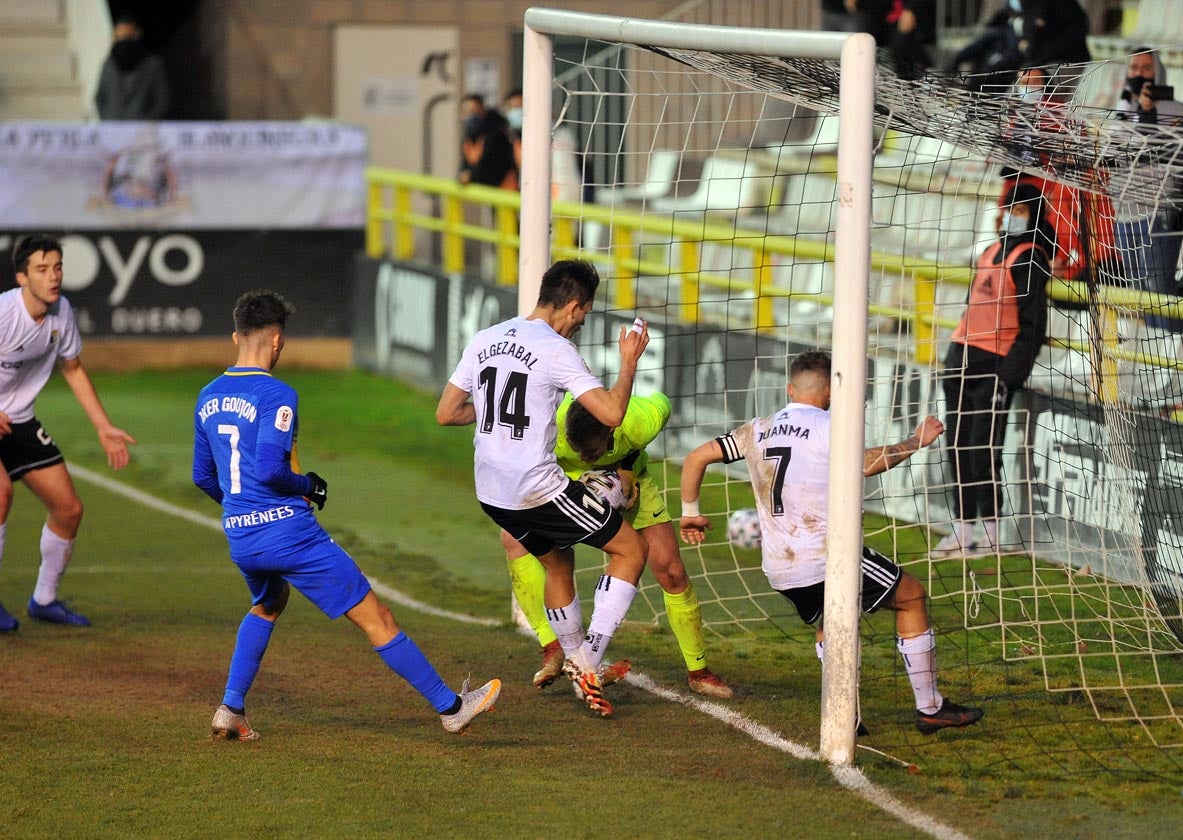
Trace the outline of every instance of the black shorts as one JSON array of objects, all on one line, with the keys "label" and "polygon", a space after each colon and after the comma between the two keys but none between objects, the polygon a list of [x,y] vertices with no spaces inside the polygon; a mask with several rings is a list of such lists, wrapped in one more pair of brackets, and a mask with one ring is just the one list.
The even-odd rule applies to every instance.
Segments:
[{"label": "black shorts", "polygon": [[537,507],[521,510],[504,509],[481,503],[482,508],[491,519],[521,543],[529,553],[538,556],[557,548],[567,548],[579,542],[601,549],[619,532],[624,520],[621,515],[580,482],[569,480],[563,492],[550,502]]},{"label": "black shorts", "polygon": [[10,479],[14,481],[18,480],[28,472],[64,462],[63,455],[37,419],[32,420],[13,424],[11,433],[0,438],[0,459]]},{"label": "black shorts", "polygon": [[[872,549],[864,547],[862,553],[861,609],[865,613],[873,613],[882,607],[896,591],[902,574],[901,568],[890,559]],[[807,624],[813,625],[821,616],[823,610],[825,581],[823,581],[806,587],[778,591],[794,604],[802,620]]]}]

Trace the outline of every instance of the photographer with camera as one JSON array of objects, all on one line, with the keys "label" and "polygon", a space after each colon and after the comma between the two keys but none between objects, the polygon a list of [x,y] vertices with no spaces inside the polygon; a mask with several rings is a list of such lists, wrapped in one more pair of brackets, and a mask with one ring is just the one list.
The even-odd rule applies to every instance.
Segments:
[{"label": "photographer with camera", "polygon": [[[1176,274],[1183,229],[1183,215],[1179,210],[1180,190],[1169,188],[1156,207],[1126,201],[1117,207],[1118,217],[1116,228],[1118,246],[1125,258],[1124,276],[1132,287],[1147,292],[1174,295],[1180,294]],[[1119,118],[1135,123],[1140,134],[1157,132],[1159,127],[1183,127],[1183,103],[1175,100],[1173,88],[1164,84],[1166,77],[1165,67],[1156,52],[1146,47],[1140,47],[1129,58],[1125,81],[1115,106]],[[1183,333],[1183,320],[1148,313],[1145,324],[1175,333]],[[1148,157],[1141,166],[1152,167],[1162,166]]]},{"label": "photographer with camera", "polygon": [[1173,88],[1165,84],[1166,70],[1157,53],[1146,47],[1140,47],[1129,59],[1126,79],[1115,107],[1121,118],[1144,124],[1159,124],[1178,125],[1183,124],[1183,104],[1175,100]]}]

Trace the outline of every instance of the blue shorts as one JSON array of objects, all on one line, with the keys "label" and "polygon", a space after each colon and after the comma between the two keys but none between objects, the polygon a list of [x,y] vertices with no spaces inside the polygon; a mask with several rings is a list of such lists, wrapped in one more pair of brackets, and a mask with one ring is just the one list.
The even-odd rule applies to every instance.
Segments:
[{"label": "blue shorts", "polygon": [[322,530],[319,536],[293,547],[285,545],[269,551],[232,558],[242,574],[251,592],[253,605],[269,604],[277,597],[285,580],[331,619],[336,619],[357,605],[369,593],[371,586],[353,559]]}]

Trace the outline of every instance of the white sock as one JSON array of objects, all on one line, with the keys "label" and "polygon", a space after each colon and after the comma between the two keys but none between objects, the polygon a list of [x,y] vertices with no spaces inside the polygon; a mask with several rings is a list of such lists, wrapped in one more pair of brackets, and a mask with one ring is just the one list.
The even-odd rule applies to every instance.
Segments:
[{"label": "white sock", "polygon": [[555,609],[546,608],[546,615],[552,629],[555,633],[566,657],[571,658],[577,654],[584,640],[584,633],[581,607],[578,594],[567,607]]},{"label": "white sock", "polygon": [[913,690],[917,709],[923,713],[930,714],[939,710],[944,702],[936,686],[935,663],[935,639],[931,628],[918,636],[908,639],[897,638],[897,648],[900,653]]},{"label": "white sock", "polygon": [[953,529],[960,546],[964,548],[971,544],[973,536],[974,520],[958,520],[954,522]]},{"label": "white sock", "polygon": [[74,541],[64,539],[53,533],[47,524],[43,526],[40,543],[42,559],[32,599],[42,605],[48,605],[57,599],[57,588],[71,557]]},{"label": "white sock", "polygon": [[815,642],[815,650],[818,660],[824,664],[824,642]]},{"label": "white sock", "polygon": [[6,542],[6,522],[4,523],[0,523],[0,561],[2,561]]},{"label": "white sock", "polygon": [[587,635],[581,650],[582,657],[580,663],[584,668],[595,668],[599,666],[603,660],[606,649],[615,631],[623,621],[638,589],[626,581],[603,574],[597,584],[595,595],[594,610],[589,626]]},{"label": "white sock", "polygon": [[998,543],[999,520],[995,519],[982,520],[987,544],[992,549],[997,549]]}]

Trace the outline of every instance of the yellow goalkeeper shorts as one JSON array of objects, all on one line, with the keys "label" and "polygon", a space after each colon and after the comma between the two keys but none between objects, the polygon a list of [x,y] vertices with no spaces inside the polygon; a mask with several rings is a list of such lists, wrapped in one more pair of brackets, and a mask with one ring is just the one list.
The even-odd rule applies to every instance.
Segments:
[{"label": "yellow goalkeeper shorts", "polygon": [[647,472],[638,477],[639,499],[637,506],[632,510],[626,512],[625,517],[635,529],[639,531],[651,526],[668,522],[670,519],[662,493],[655,482]]}]

